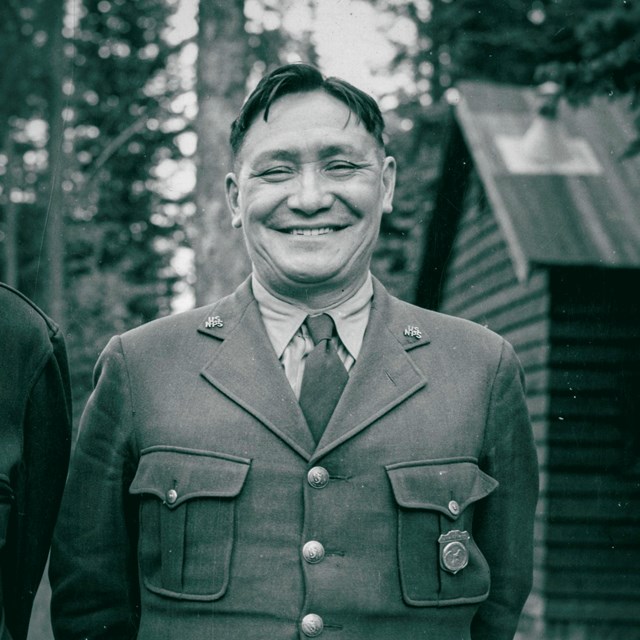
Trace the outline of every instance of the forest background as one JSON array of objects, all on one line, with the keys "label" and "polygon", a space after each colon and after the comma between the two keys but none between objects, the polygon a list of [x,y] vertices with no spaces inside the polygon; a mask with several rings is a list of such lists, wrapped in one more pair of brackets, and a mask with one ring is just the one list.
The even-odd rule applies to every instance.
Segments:
[{"label": "forest background", "polygon": [[[306,61],[354,82],[378,98],[387,120],[388,151],[398,159],[399,176],[393,216],[385,217],[372,269],[397,296],[412,301],[425,229],[430,216],[457,81],[475,79],[530,85],[551,79],[559,83],[570,101],[587,102],[593,95],[631,95],[636,124],[640,132],[640,3],[628,0],[194,0],[2,0],[0,14],[0,279],[28,294],[63,327],[70,359],[76,425],[91,390],[94,362],[110,337],[144,322],[193,306],[207,303],[232,290],[250,271],[241,234],[232,230],[224,199],[223,178],[229,167],[228,128],[246,95],[264,73],[284,62]],[[371,53],[362,70],[349,56],[348,41]],[[628,153],[640,152],[640,135],[629,141]],[[50,638],[48,629],[36,628],[31,640]]]},{"label": "forest background", "polygon": [[[224,199],[223,178],[229,167],[228,129],[246,94],[263,74],[282,62],[309,61],[326,70],[340,62],[342,74],[376,96],[386,115],[389,152],[397,157],[400,170],[394,215],[386,217],[372,267],[393,292],[411,301],[426,227],[440,170],[440,155],[456,81],[467,78],[531,85],[550,78],[561,83],[570,100],[585,101],[595,94],[633,94],[636,110],[640,99],[640,5],[632,0],[375,0],[200,0],[5,0],[0,6],[0,278],[30,296],[63,327],[69,348],[76,422],[91,390],[91,373],[98,354],[112,335],[173,311],[209,302],[232,290],[249,271],[241,234],[232,230]],[[361,70],[362,60],[349,61],[345,38],[370,51],[368,69]],[[345,34],[344,11],[358,28]],[[630,153],[640,149],[637,139],[630,142]]]}]

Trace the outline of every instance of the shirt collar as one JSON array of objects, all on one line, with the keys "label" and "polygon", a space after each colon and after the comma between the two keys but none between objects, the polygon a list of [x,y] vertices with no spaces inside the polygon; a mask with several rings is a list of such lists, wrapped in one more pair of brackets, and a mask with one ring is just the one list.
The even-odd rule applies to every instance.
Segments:
[{"label": "shirt collar", "polygon": [[[256,276],[252,273],[252,288],[269,337],[278,358],[282,356],[285,349],[298,331],[308,314],[304,309],[274,296],[261,285]],[[348,299],[336,306],[323,311],[333,318],[339,338],[341,342],[354,359],[358,357],[368,322],[373,291],[372,276],[368,273],[366,280],[360,288]]]}]

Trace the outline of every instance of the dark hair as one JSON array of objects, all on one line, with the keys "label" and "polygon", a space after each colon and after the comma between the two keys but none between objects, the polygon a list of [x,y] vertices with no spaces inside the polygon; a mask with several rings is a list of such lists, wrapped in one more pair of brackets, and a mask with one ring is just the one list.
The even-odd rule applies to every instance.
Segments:
[{"label": "dark hair", "polygon": [[230,142],[233,153],[237,154],[249,129],[259,114],[263,111],[263,119],[267,121],[270,109],[276,100],[288,94],[303,93],[319,90],[323,91],[345,104],[380,145],[385,148],[382,136],[384,129],[384,121],[376,101],[369,95],[347,82],[335,77],[324,77],[318,69],[308,64],[296,63],[279,67],[261,79],[242,107],[238,116],[231,126]]}]

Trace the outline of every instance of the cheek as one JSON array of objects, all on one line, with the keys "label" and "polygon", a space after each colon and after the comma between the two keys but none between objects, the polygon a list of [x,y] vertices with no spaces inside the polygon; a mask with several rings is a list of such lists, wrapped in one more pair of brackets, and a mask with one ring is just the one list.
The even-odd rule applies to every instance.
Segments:
[{"label": "cheek", "polygon": [[247,218],[252,219],[261,218],[266,216],[273,212],[273,210],[285,203],[289,194],[287,190],[283,185],[268,185],[256,186],[247,189],[243,195],[243,208],[246,212]]},{"label": "cheek", "polygon": [[340,195],[340,199],[353,211],[358,213],[362,216],[367,216],[376,215],[378,211],[382,209],[382,192],[379,182],[372,180],[368,180],[357,183],[350,184],[349,188],[341,190]]}]

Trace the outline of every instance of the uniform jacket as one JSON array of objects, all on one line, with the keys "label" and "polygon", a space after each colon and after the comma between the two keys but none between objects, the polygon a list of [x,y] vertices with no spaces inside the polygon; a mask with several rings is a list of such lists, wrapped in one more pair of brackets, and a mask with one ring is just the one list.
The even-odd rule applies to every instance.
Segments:
[{"label": "uniform jacket", "polygon": [[[362,348],[344,392],[319,444],[315,446],[298,404],[269,341],[248,282],[216,305],[156,321],[112,340],[97,365],[97,385],[85,413],[52,553],[53,621],[57,639],[230,640],[291,640],[315,634],[332,640],[511,639],[531,581],[533,513],[537,494],[537,467],[518,363],[509,344],[483,327],[399,302],[375,282],[371,313]],[[320,616],[324,626],[303,624],[309,614]]]},{"label": "uniform jacket", "polygon": [[0,638],[19,640],[25,639],[33,601],[45,564],[54,524],[66,476],[71,436],[71,398],[64,340],[59,328],[26,298],[6,285],[0,283],[0,599]]}]

